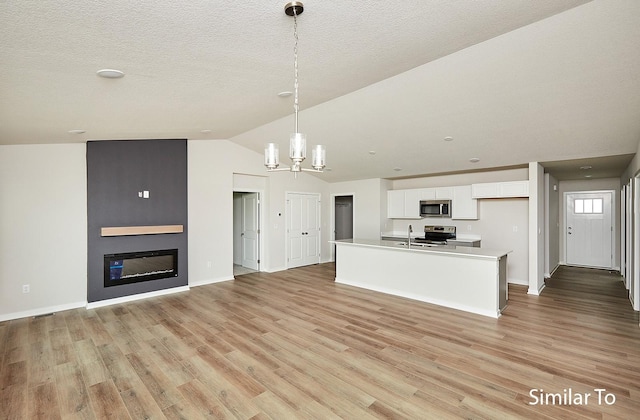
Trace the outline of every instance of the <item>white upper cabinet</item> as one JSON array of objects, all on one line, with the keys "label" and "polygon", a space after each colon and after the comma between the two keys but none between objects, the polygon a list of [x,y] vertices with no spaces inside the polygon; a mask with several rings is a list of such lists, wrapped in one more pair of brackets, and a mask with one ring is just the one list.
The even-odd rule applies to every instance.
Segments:
[{"label": "white upper cabinet", "polygon": [[410,189],[405,191],[405,208],[404,210],[405,218],[413,218],[417,219],[421,218],[420,215],[420,200],[422,200],[422,193],[421,189]]},{"label": "white upper cabinet", "polygon": [[416,190],[418,193],[419,200],[432,200],[436,199],[436,188],[421,188]]},{"label": "white upper cabinet", "polygon": [[466,185],[462,186],[457,186],[452,188],[452,219],[465,220],[478,220],[478,204],[477,199],[472,198],[472,189],[471,185]]},{"label": "white upper cabinet", "polygon": [[411,189],[409,190],[391,190],[387,191],[387,204],[388,210],[387,217],[400,219],[404,218],[411,219],[420,219],[420,208],[419,203],[421,199],[421,189]]},{"label": "white upper cabinet", "polygon": [[498,198],[521,197],[529,197],[529,180],[523,181],[500,182],[475,184],[472,185],[472,198],[478,199],[481,198]]},{"label": "white upper cabinet", "polygon": [[436,188],[435,189],[435,199],[440,200],[452,200],[454,197],[453,187],[438,187]]},{"label": "white upper cabinet", "polygon": [[405,198],[405,190],[388,190],[387,193],[387,208],[388,212],[387,217],[390,218],[404,218]]},{"label": "white upper cabinet", "polygon": [[529,180],[525,181],[505,182],[500,183],[499,193],[503,197],[529,197]]}]

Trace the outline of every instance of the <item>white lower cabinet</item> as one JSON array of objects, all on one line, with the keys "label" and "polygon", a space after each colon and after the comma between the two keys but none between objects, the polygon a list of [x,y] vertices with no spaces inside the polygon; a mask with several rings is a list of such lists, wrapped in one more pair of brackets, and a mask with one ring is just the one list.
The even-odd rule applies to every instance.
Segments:
[{"label": "white lower cabinet", "polygon": [[452,219],[473,220],[478,220],[478,204],[477,199],[472,198],[472,190],[471,185],[466,185],[462,186],[457,186],[452,188]]}]

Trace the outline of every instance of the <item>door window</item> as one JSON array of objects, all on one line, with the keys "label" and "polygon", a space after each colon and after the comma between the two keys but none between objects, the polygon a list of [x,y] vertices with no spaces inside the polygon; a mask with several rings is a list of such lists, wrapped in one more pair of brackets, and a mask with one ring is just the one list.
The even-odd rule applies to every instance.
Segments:
[{"label": "door window", "polygon": [[587,199],[574,199],[574,214],[603,214],[603,198],[589,198]]}]

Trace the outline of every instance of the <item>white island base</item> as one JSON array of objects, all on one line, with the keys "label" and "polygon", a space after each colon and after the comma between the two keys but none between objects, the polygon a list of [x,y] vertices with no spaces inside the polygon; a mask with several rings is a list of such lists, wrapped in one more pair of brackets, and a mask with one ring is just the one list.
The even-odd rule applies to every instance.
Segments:
[{"label": "white island base", "polygon": [[507,303],[507,252],[488,251],[477,248],[460,247],[420,248],[409,249],[397,246],[395,242],[387,241],[359,240],[350,240],[336,241],[336,283],[345,284],[465,311],[496,318],[500,316]]}]

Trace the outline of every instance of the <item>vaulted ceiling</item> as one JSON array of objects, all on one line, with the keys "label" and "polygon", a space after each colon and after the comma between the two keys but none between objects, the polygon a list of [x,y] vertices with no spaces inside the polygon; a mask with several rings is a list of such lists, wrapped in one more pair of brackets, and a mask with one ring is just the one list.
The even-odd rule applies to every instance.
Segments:
[{"label": "vaulted ceiling", "polygon": [[[305,12],[299,17],[300,131],[306,134],[310,144],[326,144],[329,170],[320,176],[329,181],[419,175],[521,165],[531,162],[580,162],[593,158],[615,167],[631,160],[640,139],[640,2],[633,0],[422,0],[349,2],[328,0],[305,0]],[[165,138],[228,139],[262,154],[266,142],[279,142],[284,164],[293,122],[292,97],[280,98],[278,92],[293,90],[293,20],[282,12],[286,2],[255,0],[241,2],[199,1],[179,2],[160,0],[149,2],[113,1],[63,2],[7,0],[0,3],[0,144],[65,143],[101,139]],[[116,68],[126,73],[122,79],[97,78],[97,69]]]}]

